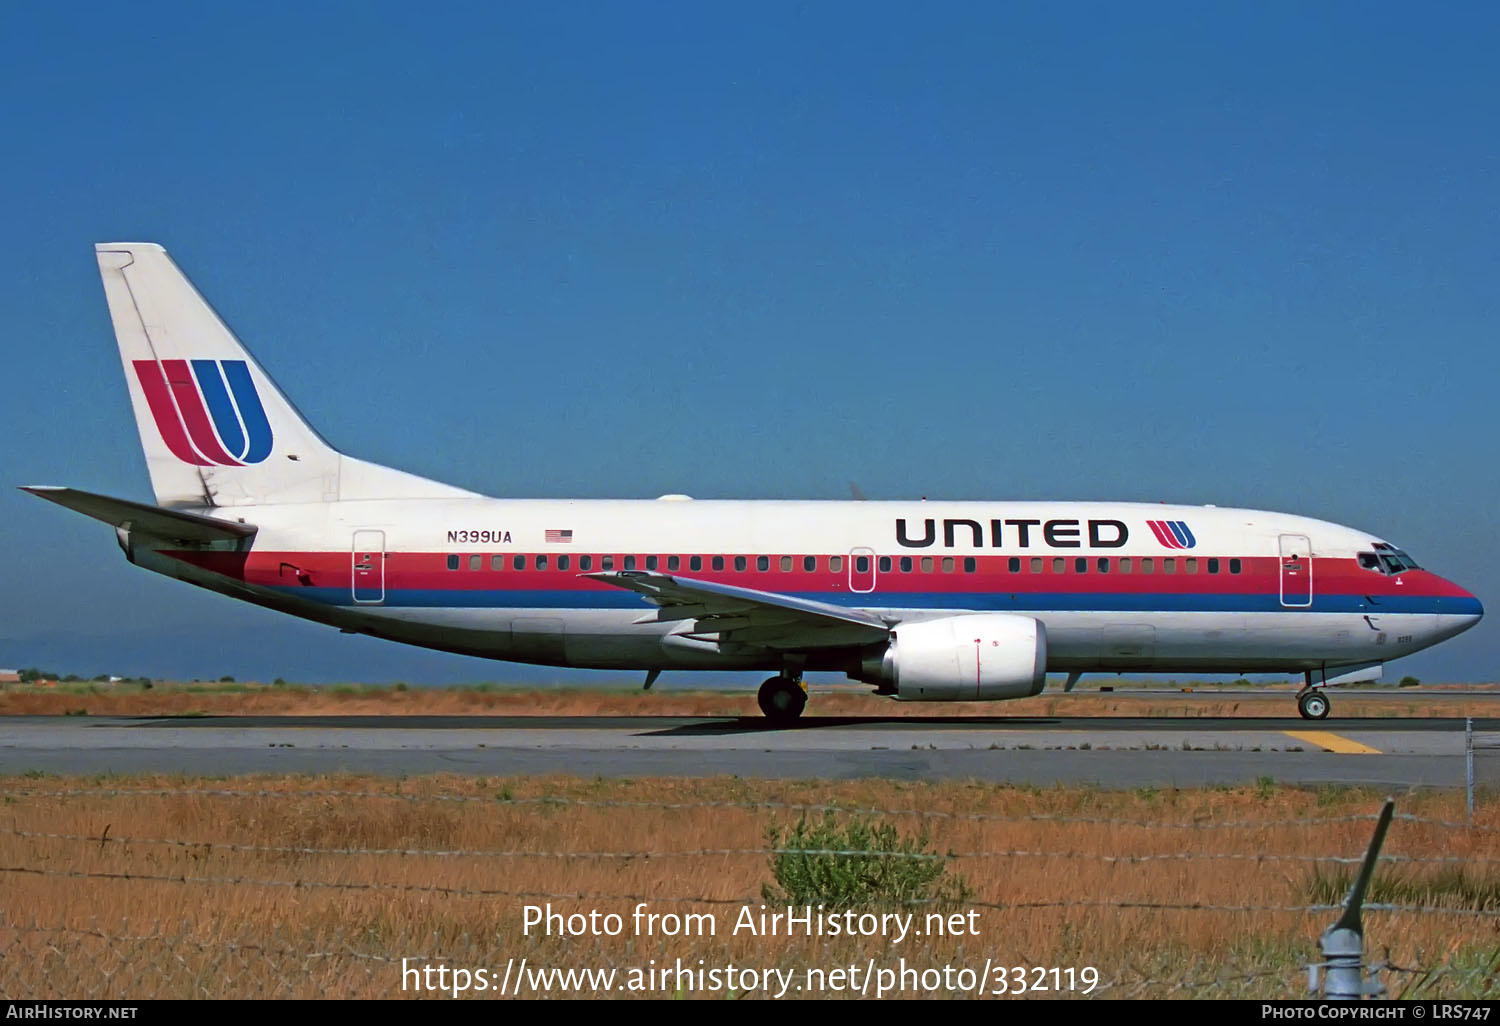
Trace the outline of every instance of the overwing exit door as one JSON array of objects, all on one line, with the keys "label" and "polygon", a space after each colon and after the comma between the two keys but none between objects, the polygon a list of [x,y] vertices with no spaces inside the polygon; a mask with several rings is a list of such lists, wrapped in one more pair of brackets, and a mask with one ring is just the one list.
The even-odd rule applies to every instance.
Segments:
[{"label": "overwing exit door", "polygon": [[385,559],[384,542],[384,532],[379,530],[356,530],[353,536],[352,567],[352,597],[357,604],[376,604],[383,603],[385,596],[384,563]]},{"label": "overwing exit door", "polygon": [[851,592],[860,593],[868,593],[874,590],[877,578],[876,555],[872,548],[864,547],[854,547],[849,554],[849,584]]}]

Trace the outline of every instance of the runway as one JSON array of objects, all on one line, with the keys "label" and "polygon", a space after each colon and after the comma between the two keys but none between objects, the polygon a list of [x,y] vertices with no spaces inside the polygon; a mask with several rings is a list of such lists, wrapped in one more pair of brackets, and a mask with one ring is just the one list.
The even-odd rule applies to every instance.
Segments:
[{"label": "runway", "polygon": [[[1087,784],[1105,787],[1236,785],[1268,777],[1287,784],[1344,784],[1391,788],[1463,785],[1464,722],[1461,718],[1370,719],[1229,718],[807,717],[791,728],[772,728],[759,718],[597,717],[248,716],[244,717],[0,717],[0,775],[37,771],[55,774],[179,773],[189,775],[356,772],[394,775],[448,772],[492,776],[563,774],[612,777],[733,775],[754,778],[821,778],[974,779],[1021,784]],[[1500,784],[1500,750],[1476,752],[1480,783]],[[1494,738],[1500,718],[1475,720],[1475,732]]]}]

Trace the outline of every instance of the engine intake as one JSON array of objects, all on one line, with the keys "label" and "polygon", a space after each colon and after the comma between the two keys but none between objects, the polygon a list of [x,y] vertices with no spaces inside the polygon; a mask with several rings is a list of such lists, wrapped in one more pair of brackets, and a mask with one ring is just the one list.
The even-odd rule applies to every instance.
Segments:
[{"label": "engine intake", "polygon": [[885,649],[862,662],[860,679],[881,685],[903,701],[961,701],[1010,699],[1038,695],[1044,688],[1047,659],[1045,626],[1037,619],[1015,614],[967,614],[903,624],[895,628]]}]

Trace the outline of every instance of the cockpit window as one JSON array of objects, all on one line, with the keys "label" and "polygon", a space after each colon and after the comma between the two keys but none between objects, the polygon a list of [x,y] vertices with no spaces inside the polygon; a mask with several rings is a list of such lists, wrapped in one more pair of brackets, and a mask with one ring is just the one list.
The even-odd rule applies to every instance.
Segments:
[{"label": "cockpit window", "polygon": [[1406,552],[1386,543],[1374,542],[1374,552],[1362,552],[1357,554],[1359,564],[1362,568],[1388,575],[1396,575],[1408,570],[1419,569],[1418,565]]}]

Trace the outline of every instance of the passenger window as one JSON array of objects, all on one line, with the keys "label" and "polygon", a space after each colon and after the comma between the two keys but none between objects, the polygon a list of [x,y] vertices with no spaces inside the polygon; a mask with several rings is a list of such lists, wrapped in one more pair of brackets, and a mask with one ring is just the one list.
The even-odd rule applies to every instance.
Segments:
[{"label": "passenger window", "polygon": [[791,572],[793,568],[793,558],[790,556],[782,556],[780,562],[782,572]]},{"label": "passenger window", "polygon": [[548,556],[544,554],[539,554],[535,559],[535,569],[540,571],[542,570],[546,570],[548,565]]},{"label": "passenger window", "polygon": [[1230,574],[1240,574],[1242,571],[1241,559],[1234,558],[1229,560],[1229,570]]},{"label": "passenger window", "polygon": [[942,573],[953,573],[955,568],[955,561],[953,557],[942,557]]},{"label": "passenger window", "polygon": [[667,557],[667,571],[674,572],[680,570],[681,561],[679,556],[675,555],[671,555]]},{"label": "passenger window", "polygon": [[748,562],[746,556],[736,556],[734,559],[734,569],[739,572],[744,572],[747,568]]},{"label": "passenger window", "polygon": [[855,558],[855,571],[862,574],[870,572],[870,560],[868,556],[860,555]]},{"label": "passenger window", "polygon": [[1121,557],[1119,561],[1119,571],[1122,573],[1130,573],[1132,570],[1132,561],[1130,557]]},{"label": "passenger window", "polygon": [[1075,558],[1075,572],[1082,574],[1087,572],[1088,566],[1088,562],[1087,558],[1081,557]]},{"label": "passenger window", "polygon": [[1010,573],[1020,573],[1020,559],[1017,557],[1011,557],[1008,562],[1008,569]]},{"label": "passenger window", "polygon": [[524,570],[526,567],[526,557],[520,554],[513,556],[512,563],[513,569],[518,570]]},{"label": "passenger window", "polygon": [[920,564],[921,572],[926,573],[930,573],[933,571],[934,561],[932,557],[921,557]]},{"label": "passenger window", "polygon": [[1032,557],[1030,561],[1030,572],[1034,574],[1041,573],[1043,566],[1043,561],[1041,557]]},{"label": "passenger window", "polygon": [[908,573],[912,571],[913,564],[912,557],[900,557],[899,566],[901,573]]},{"label": "passenger window", "polygon": [[803,560],[803,566],[804,572],[812,573],[816,571],[817,563],[817,558],[814,556],[805,556]]},{"label": "passenger window", "polygon": [[1196,558],[1188,558],[1184,560],[1184,572],[1190,574],[1196,574],[1198,569]]},{"label": "passenger window", "polygon": [[592,566],[592,555],[581,555],[579,561],[579,566],[580,570],[586,572],[591,570]]},{"label": "passenger window", "polygon": [[1176,562],[1175,557],[1164,557],[1162,561],[1163,565],[1162,569],[1165,574],[1175,574],[1176,570]]},{"label": "passenger window", "polygon": [[757,571],[765,571],[769,569],[769,557],[763,555],[758,557],[757,558]]},{"label": "passenger window", "polygon": [[570,567],[570,557],[567,555],[559,555],[556,560],[556,566],[559,571],[567,571]]},{"label": "passenger window", "polygon": [[878,565],[880,572],[885,573],[891,572],[892,566],[892,559],[888,556],[883,556],[879,558]]},{"label": "passenger window", "polygon": [[447,556],[447,568],[450,570],[455,571],[459,569],[460,565],[460,556],[456,554],[451,554]]},{"label": "passenger window", "polygon": [[1099,573],[1108,573],[1110,569],[1110,560],[1107,558],[1099,558],[1097,561],[1097,568]]},{"label": "passenger window", "polygon": [[1142,573],[1149,574],[1154,572],[1154,557],[1142,557],[1140,563],[1140,569]]},{"label": "passenger window", "polygon": [[491,571],[500,571],[504,569],[504,556],[497,554],[491,556],[490,567]]},{"label": "passenger window", "polygon": [[469,556],[468,563],[469,569],[476,571],[482,569],[483,560],[481,555],[475,554]]},{"label": "passenger window", "polygon": [[1053,572],[1059,574],[1066,572],[1066,559],[1062,557],[1054,557],[1053,562]]},{"label": "passenger window", "polygon": [[654,571],[658,569],[658,557],[655,555],[650,555],[645,557],[645,568],[649,571]]},{"label": "passenger window", "polygon": [[1210,574],[1218,574],[1220,569],[1220,562],[1218,558],[1209,558],[1207,561],[1207,572]]},{"label": "passenger window", "polygon": [[840,556],[831,556],[829,560],[829,571],[836,574],[842,572],[843,566],[843,558]]},{"label": "passenger window", "polygon": [[690,557],[689,562],[690,571],[701,571],[702,567],[702,557],[695,555]]},{"label": "passenger window", "polygon": [[975,557],[965,557],[963,567],[965,573],[976,573],[977,565]]},{"label": "passenger window", "polygon": [[723,556],[714,556],[712,559],[712,569],[716,571],[722,571],[725,567],[725,560]]},{"label": "passenger window", "polygon": [[623,570],[635,570],[637,567],[637,557],[634,555],[625,555],[623,558]]},{"label": "passenger window", "polygon": [[614,555],[601,555],[601,571],[612,571],[614,568]]}]

